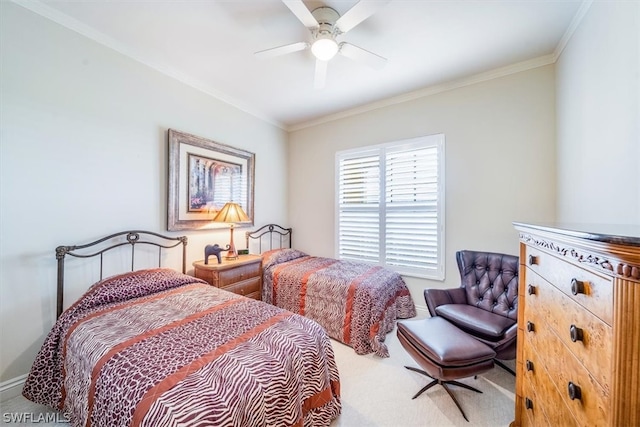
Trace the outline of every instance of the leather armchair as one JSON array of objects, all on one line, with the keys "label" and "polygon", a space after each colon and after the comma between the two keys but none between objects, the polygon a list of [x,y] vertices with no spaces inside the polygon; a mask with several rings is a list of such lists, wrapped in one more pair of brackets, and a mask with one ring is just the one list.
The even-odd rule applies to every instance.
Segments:
[{"label": "leather armchair", "polygon": [[516,350],[518,296],[518,276],[519,260],[516,256],[497,253],[464,250],[456,252],[456,258],[461,278],[460,288],[448,289],[424,289],[424,296],[431,316],[441,316],[470,335],[491,347],[497,353],[495,363],[515,375],[514,371],[499,360],[515,360]]}]

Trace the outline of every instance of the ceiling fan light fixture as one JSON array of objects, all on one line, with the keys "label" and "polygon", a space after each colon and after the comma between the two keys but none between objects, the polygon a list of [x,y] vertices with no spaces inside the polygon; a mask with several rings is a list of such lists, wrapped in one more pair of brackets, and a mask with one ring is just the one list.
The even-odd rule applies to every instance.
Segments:
[{"label": "ceiling fan light fixture", "polygon": [[319,36],[316,40],[311,46],[311,50],[314,56],[319,60],[328,61],[334,57],[337,53],[339,49],[338,43],[330,36]]}]

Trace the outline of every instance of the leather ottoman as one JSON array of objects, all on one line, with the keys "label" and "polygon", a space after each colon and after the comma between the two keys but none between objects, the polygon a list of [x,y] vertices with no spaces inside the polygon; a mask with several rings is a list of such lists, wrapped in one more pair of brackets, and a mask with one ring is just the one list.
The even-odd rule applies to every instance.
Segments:
[{"label": "leather ottoman", "polygon": [[465,419],[469,420],[447,385],[456,385],[480,393],[480,390],[455,380],[480,374],[493,368],[496,354],[490,347],[477,340],[442,318],[437,316],[419,320],[398,321],[397,335],[400,342],[405,349],[423,370],[407,366],[406,368],[430,377],[434,380],[413,396],[413,400],[427,390],[437,384],[441,384],[453,400]]}]

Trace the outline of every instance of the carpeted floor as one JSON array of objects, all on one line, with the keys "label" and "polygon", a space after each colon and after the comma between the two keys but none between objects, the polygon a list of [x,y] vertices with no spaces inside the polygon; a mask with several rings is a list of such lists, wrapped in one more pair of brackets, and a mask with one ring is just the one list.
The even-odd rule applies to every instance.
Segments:
[{"label": "carpeted floor", "polygon": [[[333,344],[341,380],[342,414],[332,423],[331,427],[393,427],[432,426],[436,427],[457,426],[476,426],[507,427],[514,417],[514,401],[515,377],[498,367],[474,379],[470,378],[460,380],[481,390],[482,394],[453,386],[452,390],[469,418],[469,423],[464,419],[447,393],[441,386],[435,386],[414,400],[410,398],[430,380],[426,377],[408,370],[404,366],[418,366],[403,349],[394,331],[386,337],[391,357],[383,359],[372,355],[358,356],[351,348],[334,341]],[[2,424],[14,426],[22,425],[67,426],[60,415],[56,420],[51,409],[32,403],[22,397],[17,397],[1,403]],[[10,414],[26,414],[35,420],[39,414],[44,414],[36,424],[25,424],[10,422]],[[48,418],[51,422],[40,422]]]}]

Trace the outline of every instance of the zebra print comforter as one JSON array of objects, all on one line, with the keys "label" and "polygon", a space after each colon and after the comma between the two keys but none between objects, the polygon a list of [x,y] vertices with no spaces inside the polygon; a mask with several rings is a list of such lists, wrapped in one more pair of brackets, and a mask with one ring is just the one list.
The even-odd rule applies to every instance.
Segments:
[{"label": "zebra print comforter", "polygon": [[256,426],[327,426],[340,414],[339,377],[330,340],[320,326],[306,318],[264,303],[236,295],[210,286],[201,280],[166,269],[152,269],[116,276],[97,283],[58,319],[39,352],[23,389],[23,395],[34,402],[57,408],[65,412],[74,426],[171,426],[175,425]]},{"label": "zebra print comforter", "polygon": [[352,347],[357,354],[367,354],[372,352],[381,357],[389,357],[388,349],[384,342],[387,333],[394,329],[396,318],[408,318],[416,315],[416,309],[408,289],[401,276],[389,269],[362,263],[310,256],[303,252],[292,249],[279,249],[263,253],[263,301],[300,314],[312,319],[324,327],[329,336]]}]

